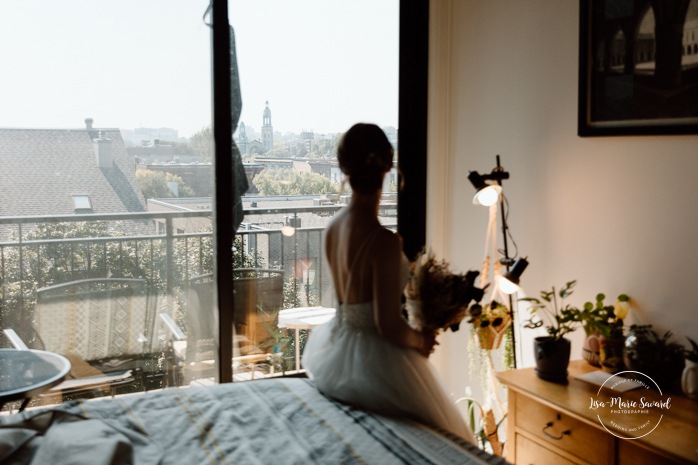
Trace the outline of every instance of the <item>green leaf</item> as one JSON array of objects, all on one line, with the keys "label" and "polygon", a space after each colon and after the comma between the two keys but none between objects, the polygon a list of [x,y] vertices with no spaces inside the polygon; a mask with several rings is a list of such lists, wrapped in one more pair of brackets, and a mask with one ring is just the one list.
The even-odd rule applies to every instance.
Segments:
[{"label": "green leaf", "polygon": [[574,285],[576,284],[576,280],[574,280],[566,283],[566,284],[561,290],[558,295],[563,299],[567,298],[568,296],[572,294]]}]

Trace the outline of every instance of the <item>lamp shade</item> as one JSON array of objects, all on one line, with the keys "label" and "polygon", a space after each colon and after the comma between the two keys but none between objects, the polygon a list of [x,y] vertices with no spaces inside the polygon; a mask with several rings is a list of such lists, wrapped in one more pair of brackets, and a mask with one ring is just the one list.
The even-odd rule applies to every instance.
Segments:
[{"label": "lamp shade", "polygon": [[528,262],[526,258],[519,258],[514,263],[511,269],[503,276],[502,276],[499,281],[500,290],[506,294],[513,294],[521,290],[519,286],[520,278],[525,269],[528,265]]},{"label": "lamp shade", "polygon": [[475,196],[473,198],[473,204],[480,205],[489,207],[497,202],[502,191],[501,186],[497,185],[488,185],[488,186],[476,192]]},{"label": "lamp shade", "polygon": [[487,184],[482,176],[475,171],[471,171],[468,176],[468,178],[475,188],[476,192],[473,198],[473,204],[477,205],[490,206],[497,202],[502,191],[500,184]]}]

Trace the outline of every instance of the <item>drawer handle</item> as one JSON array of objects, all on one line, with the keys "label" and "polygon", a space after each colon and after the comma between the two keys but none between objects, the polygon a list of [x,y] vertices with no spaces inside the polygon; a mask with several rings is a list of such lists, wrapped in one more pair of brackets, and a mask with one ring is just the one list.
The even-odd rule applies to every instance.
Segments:
[{"label": "drawer handle", "polygon": [[561,440],[566,435],[571,435],[571,431],[568,429],[569,430],[564,430],[561,434],[557,435],[554,435],[548,432],[547,429],[553,427],[553,422],[551,421],[546,424],[546,425],[542,430],[543,433],[547,436],[553,439],[557,440]]}]

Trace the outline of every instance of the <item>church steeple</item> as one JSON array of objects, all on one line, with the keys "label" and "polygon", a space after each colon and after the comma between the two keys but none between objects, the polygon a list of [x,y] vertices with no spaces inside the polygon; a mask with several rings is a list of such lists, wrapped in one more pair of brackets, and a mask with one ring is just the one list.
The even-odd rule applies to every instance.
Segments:
[{"label": "church steeple", "polygon": [[269,107],[269,103],[267,100],[265,103],[265,108],[263,114],[262,137],[262,141],[265,151],[271,150],[273,147],[273,128],[271,120],[271,111]]}]

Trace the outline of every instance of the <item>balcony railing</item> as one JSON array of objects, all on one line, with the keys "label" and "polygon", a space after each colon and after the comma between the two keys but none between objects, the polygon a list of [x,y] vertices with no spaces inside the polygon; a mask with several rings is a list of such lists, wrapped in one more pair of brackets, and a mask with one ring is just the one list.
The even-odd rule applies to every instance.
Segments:
[{"label": "balcony railing", "polygon": [[[0,217],[0,328],[31,326],[31,318],[36,299],[36,290],[43,287],[86,278],[109,277],[139,278],[147,280],[151,291],[157,294],[172,296],[184,290],[192,277],[213,272],[213,242],[210,210],[29,217]],[[286,226],[311,223],[303,219],[331,217],[342,205],[300,207],[254,208],[245,211],[245,220],[235,239],[234,266],[278,269],[284,270],[288,287],[285,304],[289,306],[310,305],[332,306],[331,282],[323,261],[322,235],[325,225],[306,227]],[[396,204],[387,204],[380,207],[388,223],[395,220]]]},{"label": "balcony railing", "polygon": [[[158,320],[157,314],[166,313],[187,332],[188,292],[195,277],[213,272],[214,244],[211,209],[109,214],[0,218],[0,331],[12,328],[31,346],[42,348],[43,342],[37,331],[37,290],[59,284],[94,278],[135,278],[147,281],[148,308],[154,307],[149,325]],[[317,305],[333,306],[332,282],[324,262],[322,235],[328,221],[343,205],[301,207],[251,208],[245,211],[245,219],[234,240],[233,267],[284,270],[283,308]],[[176,353],[173,333],[157,323],[146,334],[151,348],[136,361],[142,374],[136,391],[189,383]],[[297,343],[302,350],[305,333],[301,339],[287,337],[288,342],[273,349],[275,359],[269,362],[270,373],[298,368],[294,358]],[[396,203],[381,205],[381,220],[387,227],[396,228]],[[242,366],[239,373],[258,372],[255,364],[250,368]],[[0,346],[7,347],[10,343],[0,335]],[[276,335],[283,334],[282,330],[272,328]],[[135,392],[130,388],[121,392]]]}]

